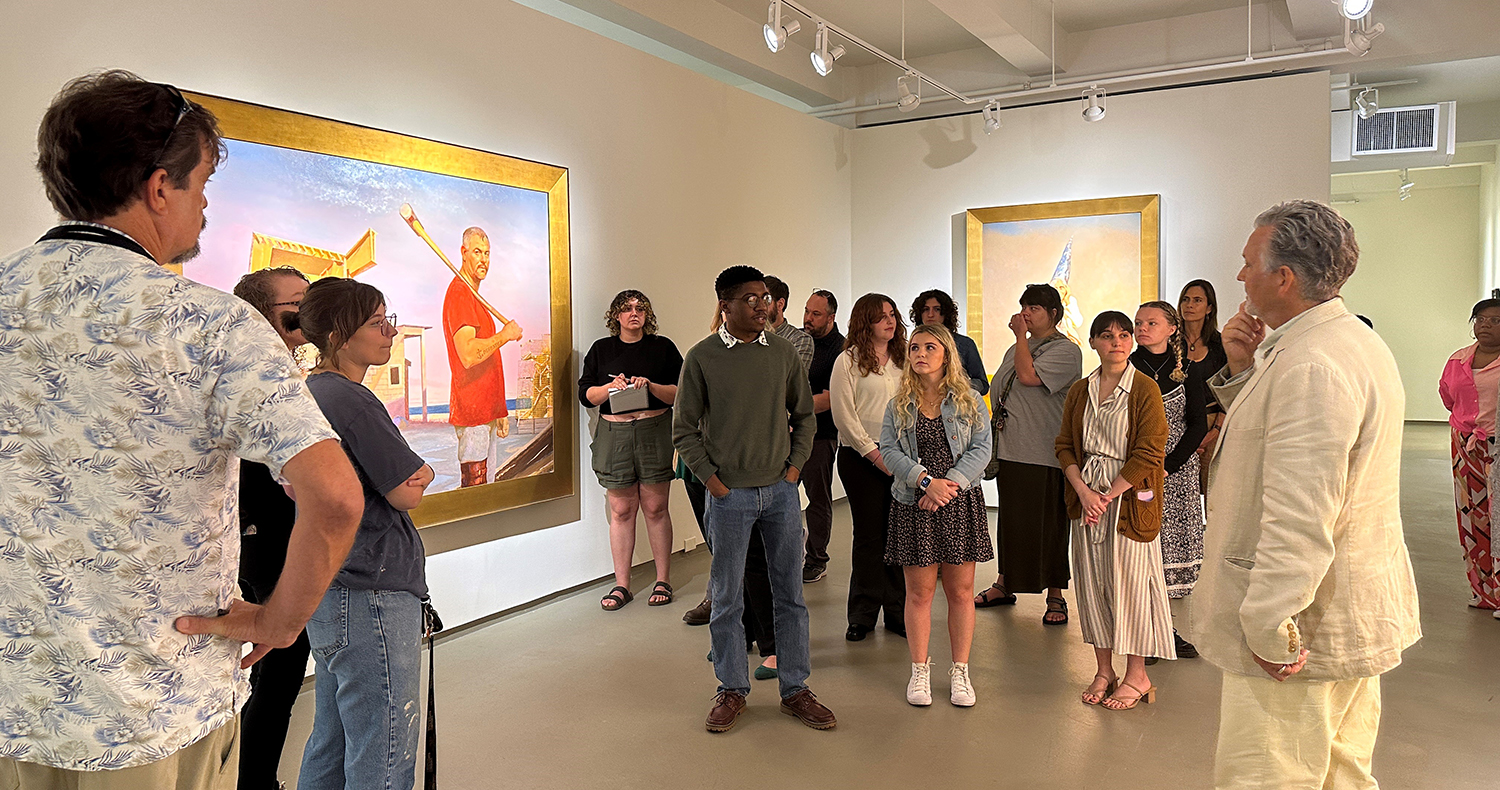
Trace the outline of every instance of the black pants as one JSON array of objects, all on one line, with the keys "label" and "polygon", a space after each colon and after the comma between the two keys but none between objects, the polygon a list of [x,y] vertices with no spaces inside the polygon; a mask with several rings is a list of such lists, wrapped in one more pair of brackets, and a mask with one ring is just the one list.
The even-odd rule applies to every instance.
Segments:
[{"label": "black pants", "polygon": [[831,537],[832,519],[832,486],[837,440],[829,439],[815,439],[810,457],[802,470],[800,478],[809,501],[805,514],[807,532],[805,566],[826,568],[829,561],[827,550]]},{"label": "black pants", "polygon": [[840,447],[837,456],[838,471],[845,489],[851,512],[853,531],[850,589],[847,612],[849,624],[874,628],[882,608],[886,626],[904,628],[904,608],[905,586],[903,568],[884,563],[891,498],[890,489],[892,479],[850,447]]},{"label": "black pants", "polygon": [[[762,658],[775,655],[774,618],[769,575],[763,540],[758,529],[752,529],[745,564],[744,593],[745,608],[742,620],[749,650],[750,643],[757,645]],[[713,549],[705,528],[705,519],[708,497],[706,486],[697,481],[684,479],[684,484],[701,533],[711,553]]]},{"label": "black pants", "polygon": [[[238,790],[276,790],[278,786],[277,771],[287,734],[292,710],[305,677],[310,651],[307,633],[304,629],[290,647],[272,650],[251,668],[251,694],[241,713],[241,737]],[[271,589],[242,583],[242,591],[247,601],[261,605],[270,595]]]}]

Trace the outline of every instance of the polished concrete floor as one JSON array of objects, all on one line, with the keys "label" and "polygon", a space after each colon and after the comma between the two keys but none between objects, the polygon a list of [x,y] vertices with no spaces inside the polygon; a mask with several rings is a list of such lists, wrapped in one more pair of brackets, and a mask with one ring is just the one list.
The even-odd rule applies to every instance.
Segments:
[{"label": "polished concrete floor", "polygon": [[[608,583],[518,613],[438,643],[441,787],[446,788],[837,788],[963,786],[1010,788],[1209,788],[1218,714],[1219,673],[1202,659],[1159,663],[1150,674],[1161,692],[1157,704],[1117,713],[1080,704],[1077,696],[1095,672],[1091,649],[1080,641],[1077,627],[1042,627],[1042,597],[1025,595],[1016,607],[979,610],[971,666],[980,702],[970,710],[946,703],[948,652],[941,598],[934,618],[935,704],[927,709],[911,708],[903,699],[909,664],[905,640],[881,630],[859,644],[843,640],[849,534],[848,508],[836,508],[834,561],[827,579],[805,587],[812,623],[813,674],[808,684],[840,719],[835,731],[816,732],[777,711],[776,681],[755,681],[747,711],[729,734],[709,735],[702,725],[717,683],[707,662],[708,628],[684,626],[679,617],[703,596],[708,558],[703,550],[677,557],[672,576],[680,595],[672,606],[648,608],[643,594],[619,613],[604,613],[597,604]],[[1445,426],[1416,425],[1407,430],[1402,486],[1405,524],[1421,590],[1424,638],[1384,680],[1385,708],[1374,773],[1386,788],[1496,788],[1500,775],[1500,621],[1465,606],[1468,598],[1455,532]],[[299,701],[282,766],[290,786],[311,724],[311,691]],[[992,562],[977,572],[980,586],[994,579]],[[649,586],[649,566],[638,575],[637,589]]]}]

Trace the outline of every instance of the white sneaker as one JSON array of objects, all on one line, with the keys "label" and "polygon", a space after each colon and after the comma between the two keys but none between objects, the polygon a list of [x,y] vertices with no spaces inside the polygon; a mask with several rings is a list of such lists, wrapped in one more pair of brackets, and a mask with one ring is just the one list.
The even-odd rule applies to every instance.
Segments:
[{"label": "white sneaker", "polygon": [[930,657],[926,663],[912,663],[912,675],[907,687],[906,698],[909,704],[916,706],[929,706],[932,702],[930,673],[931,669],[931,662]]},{"label": "white sneaker", "polygon": [[951,686],[950,701],[954,706],[969,707],[974,706],[976,702],[976,696],[968,674],[968,663],[954,663],[950,670],[950,678]]}]

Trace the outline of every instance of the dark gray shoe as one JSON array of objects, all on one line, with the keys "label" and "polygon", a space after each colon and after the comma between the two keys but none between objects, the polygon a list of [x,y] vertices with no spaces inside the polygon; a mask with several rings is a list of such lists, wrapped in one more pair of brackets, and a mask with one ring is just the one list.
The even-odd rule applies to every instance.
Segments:
[{"label": "dark gray shoe", "polygon": [[805,565],[803,570],[802,577],[804,583],[807,584],[818,582],[826,577],[827,571],[826,567],[811,565]]}]

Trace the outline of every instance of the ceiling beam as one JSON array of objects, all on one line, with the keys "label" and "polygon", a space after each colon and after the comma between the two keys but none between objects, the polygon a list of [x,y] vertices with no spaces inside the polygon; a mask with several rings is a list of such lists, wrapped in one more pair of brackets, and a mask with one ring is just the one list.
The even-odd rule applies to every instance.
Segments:
[{"label": "ceiling beam", "polygon": [[1046,74],[1052,68],[1051,47],[1052,32],[1049,5],[1035,0],[930,0],[931,4],[958,23],[1018,70],[1030,75]]}]

